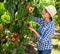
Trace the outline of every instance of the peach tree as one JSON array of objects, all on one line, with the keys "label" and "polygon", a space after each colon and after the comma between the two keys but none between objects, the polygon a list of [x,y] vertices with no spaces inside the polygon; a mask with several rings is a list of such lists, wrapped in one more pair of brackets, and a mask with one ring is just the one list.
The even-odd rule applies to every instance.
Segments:
[{"label": "peach tree", "polygon": [[[40,11],[37,11],[37,10],[36,6],[37,8],[37,4],[39,8],[40,0],[1,0],[0,2],[3,2],[4,4],[5,11],[4,12],[1,16],[0,19],[0,45],[1,49],[0,47],[1,50],[0,51],[6,51],[7,53],[7,54],[11,53],[9,54],[13,54],[13,50],[16,49],[16,54],[24,54],[25,52],[23,46],[27,45],[27,44],[30,39],[32,35],[32,33],[28,28],[30,21],[34,20],[33,19],[33,15],[37,15],[36,16],[40,14],[35,14]],[[31,13],[32,11],[31,7],[32,8],[34,9],[35,7],[35,9],[33,13]]]}]

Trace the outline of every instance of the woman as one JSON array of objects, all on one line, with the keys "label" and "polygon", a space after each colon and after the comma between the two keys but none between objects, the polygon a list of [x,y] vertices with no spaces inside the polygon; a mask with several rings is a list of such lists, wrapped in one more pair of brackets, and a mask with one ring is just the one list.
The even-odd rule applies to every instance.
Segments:
[{"label": "woman", "polygon": [[[38,33],[30,24],[29,28],[32,32],[33,31],[38,39],[38,45],[37,43],[38,49],[38,54],[51,54],[52,46],[52,41],[51,40],[53,35],[55,31],[55,28],[53,20],[54,15],[57,13],[55,7],[51,5],[47,7],[44,7],[43,10],[43,18],[38,18],[34,17],[34,20],[41,25],[40,26],[38,29]],[[33,10],[31,7],[31,12],[32,14]],[[30,9],[29,10],[30,12]]]}]

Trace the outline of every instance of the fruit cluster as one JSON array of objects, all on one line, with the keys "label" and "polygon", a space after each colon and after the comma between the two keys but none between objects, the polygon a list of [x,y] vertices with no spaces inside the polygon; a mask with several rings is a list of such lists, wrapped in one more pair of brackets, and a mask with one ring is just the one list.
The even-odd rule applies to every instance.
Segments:
[{"label": "fruit cluster", "polygon": [[21,34],[13,33],[11,34],[9,35],[11,36],[5,36],[2,34],[1,33],[2,39],[1,41],[3,45],[5,43],[8,42],[9,38],[15,45],[18,45],[18,43],[20,39],[20,38],[22,35]]}]

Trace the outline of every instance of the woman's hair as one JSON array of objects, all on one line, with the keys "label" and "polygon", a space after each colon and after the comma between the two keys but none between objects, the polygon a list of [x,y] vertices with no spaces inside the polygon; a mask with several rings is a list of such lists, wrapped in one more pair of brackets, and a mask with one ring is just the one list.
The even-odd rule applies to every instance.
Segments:
[{"label": "woman's hair", "polygon": [[52,21],[52,17],[50,17],[51,22]]}]

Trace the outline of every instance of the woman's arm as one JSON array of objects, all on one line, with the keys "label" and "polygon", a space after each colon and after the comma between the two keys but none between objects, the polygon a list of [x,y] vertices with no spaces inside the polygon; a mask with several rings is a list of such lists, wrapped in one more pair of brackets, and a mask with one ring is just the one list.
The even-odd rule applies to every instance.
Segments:
[{"label": "woman's arm", "polygon": [[[42,24],[42,23],[44,19],[42,18],[38,18],[33,16],[33,20],[38,23],[41,24]],[[29,7],[29,13],[32,13],[34,11],[34,7]]]},{"label": "woman's arm", "polygon": [[41,37],[40,36],[40,34],[30,25],[29,29],[34,32],[37,38]]},{"label": "woman's arm", "polygon": [[43,24],[44,20],[44,18],[38,18],[33,16],[33,20],[38,23],[41,24]]},{"label": "woman's arm", "polygon": [[[40,41],[41,43],[43,43],[49,40],[49,39],[52,38],[53,35],[55,31],[55,27],[52,25],[52,28],[50,24],[45,27],[45,32],[43,33],[43,35],[40,35],[32,26],[29,27],[30,30],[33,31],[38,39],[38,41]],[[46,27],[48,27],[46,28]],[[48,29],[47,29],[48,28]],[[44,31],[44,30],[43,31]]]}]

